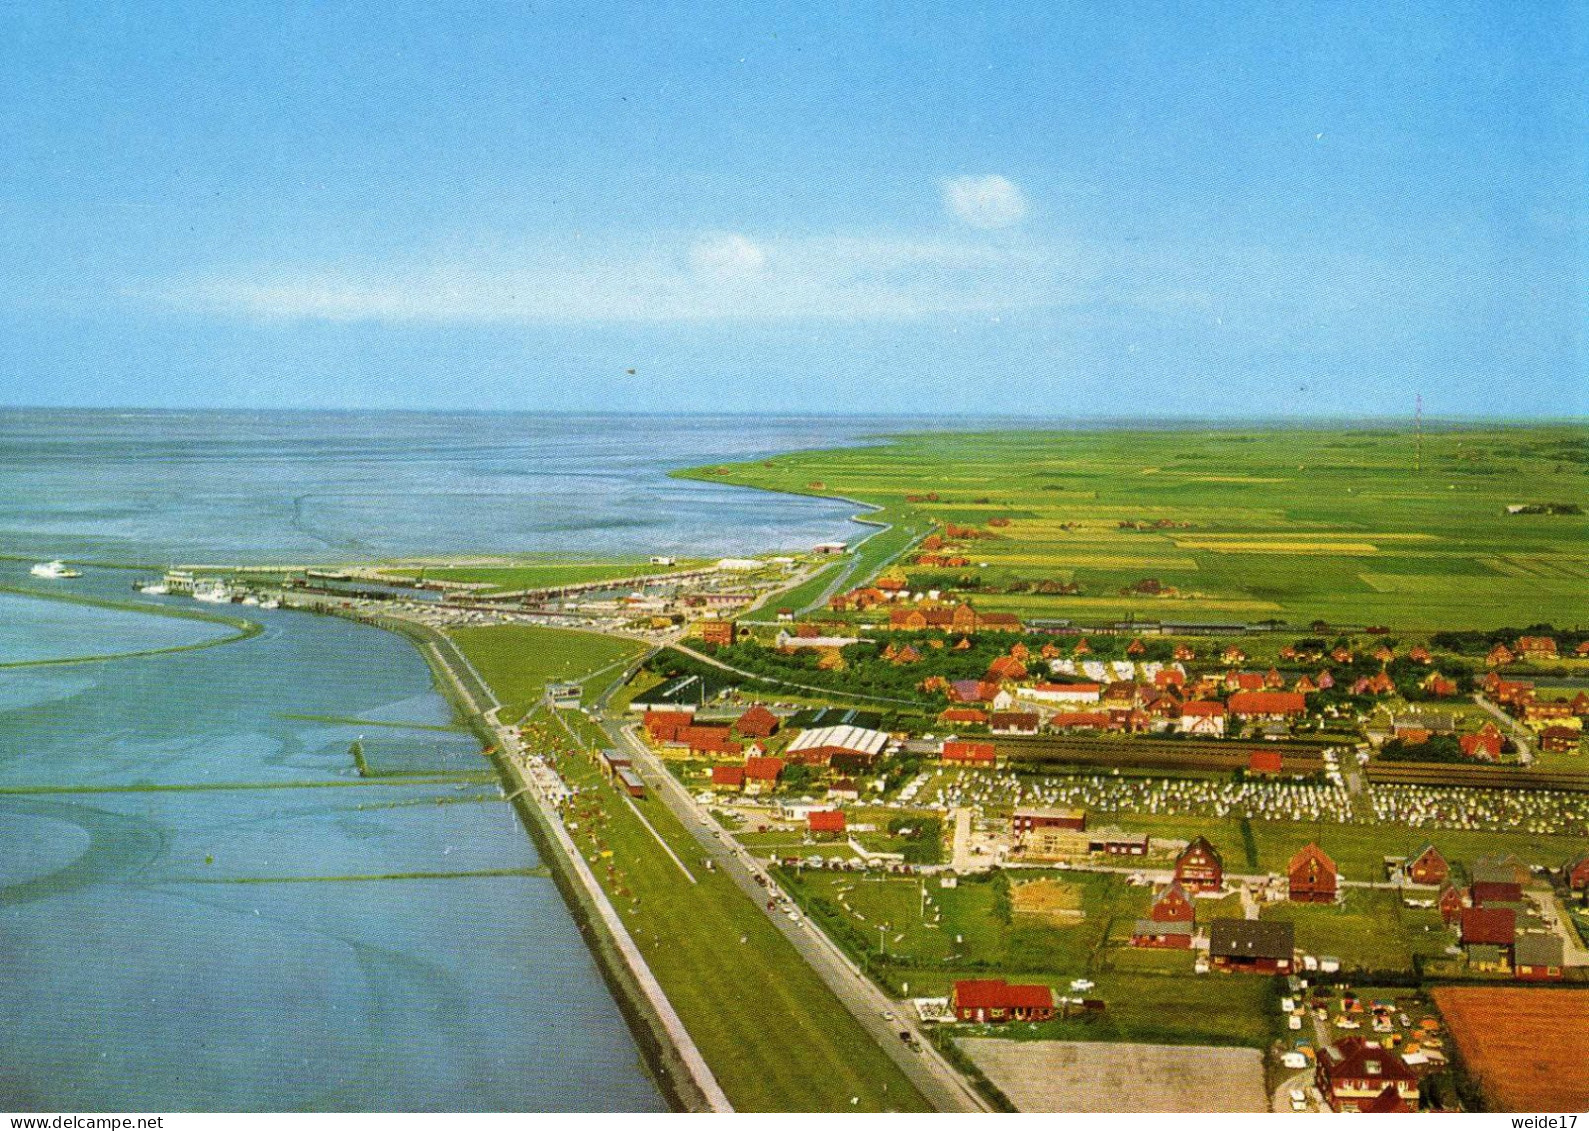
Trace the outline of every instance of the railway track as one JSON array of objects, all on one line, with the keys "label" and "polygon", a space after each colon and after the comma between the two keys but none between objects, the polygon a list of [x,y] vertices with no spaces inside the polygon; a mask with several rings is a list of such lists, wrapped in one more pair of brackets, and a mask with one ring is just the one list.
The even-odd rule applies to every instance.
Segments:
[{"label": "railway track", "polygon": [[1265,743],[1249,745],[1192,740],[1181,741],[1145,740],[1126,741],[1052,736],[1004,736],[993,739],[998,757],[1010,766],[1075,765],[1094,767],[1226,772],[1246,768],[1253,749],[1271,750],[1282,754],[1281,775],[1320,773],[1324,768],[1321,746],[1301,743]]}]

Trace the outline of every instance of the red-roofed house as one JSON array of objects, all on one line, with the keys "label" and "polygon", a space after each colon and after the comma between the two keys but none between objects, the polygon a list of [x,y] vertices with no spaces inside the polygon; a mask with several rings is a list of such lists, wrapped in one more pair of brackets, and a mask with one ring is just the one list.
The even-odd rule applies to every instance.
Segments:
[{"label": "red-roofed house", "polygon": [[1562,753],[1578,753],[1582,735],[1580,731],[1567,726],[1550,726],[1541,731],[1539,739],[1541,749],[1547,752]]},{"label": "red-roofed house", "polygon": [[995,711],[991,716],[989,722],[990,731],[997,734],[1035,735],[1040,730],[1041,718],[1037,712],[1005,711]]},{"label": "red-roofed house", "polygon": [[1424,844],[1413,857],[1406,867],[1407,878],[1413,883],[1423,885],[1438,885],[1446,881],[1450,873],[1449,864],[1433,844]]},{"label": "red-roofed house", "polygon": [[1469,964],[1477,969],[1505,972],[1511,968],[1516,938],[1516,920],[1514,911],[1509,908],[1469,908],[1462,911],[1460,918],[1461,945],[1467,950]]},{"label": "red-roofed house", "polygon": [[1589,853],[1585,853],[1566,863],[1564,867],[1564,876],[1570,890],[1580,892],[1589,890]]},{"label": "red-roofed house", "polygon": [[1351,1036],[1321,1050],[1316,1062],[1316,1076],[1318,1089],[1334,1111],[1341,1112],[1365,1112],[1379,1104],[1381,1095],[1389,1089],[1409,1109],[1416,1107],[1419,1095],[1418,1076],[1396,1052],[1360,1037]]},{"label": "red-roofed house", "polygon": [[701,726],[680,727],[673,741],[686,747],[692,755],[706,757],[729,756],[741,756],[744,752],[743,744],[732,739],[730,729],[725,726]]},{"label": "red-roofed house", "polygon": [[1459,746],[1466,757],[1494,762],[1499,759],[1503,748],[1503,739],[1499,731],[1493,724],[1487,722],[1479,731],[1459,736]]},{"label": "red-roofed house", "polygon": [[843,835],[847,826],[844,812],[840,810],[813,810],[807,815],[808,832],[815,836],[833,837]]},{"label": "red-roofed house", "polygon": [[988,719],[987,713],[981,709],[973,708],[947,708],[938,716],[943,723],[958,724],[985,724]]},{"label": "red-roofed house", "polygon": [[995,765],[996,759],[995,746],[990,742],[966,741],[945,741],[940,755],[943,762],[991,767]]},{"label": "red-roofed house", "polygon": [[779,729],[780,719],[762,704],[755,704],[739,717],[735,724],[735,728],[742,736],[756,738],[768,738]]},{"label": "red-roofed house", "polygon": [[1227,706],[1230,714],[1245,718],[1256,718],[1281,720],[1304,714],[1306,710],[1305,696],[1294,692],[1264,691],[1260,692],[1239,692],[1231,694]]},{"label": "red-roofed house", "polygon": [[1290,902],[1334,902],[1338,888],[1338,870],[1332,859],[1315,844],[1310,843],[1291,858],[1287,870]]},{"label": "red-roofed house", "polygon": [[1279,751],[1273,750],[1258,749],[1250,752],[1247,769],[1248,773],[1267,775],[1278,774],[1282,772],[1282,757]]},{"label": "red-roofed house", "polygon": [[693,713],[679,711],[646,711],[643,720],[643,724],[651,741],[655,743],[669,743],[675,741],[679,730],[693,725]]},{"label": "red-roofed house", "polygon": [[1192,840],[1176,859],[1174,868],[1176,885],[1193,892],[1221,890],[1223,881],[1223,868],[1222,859],[1216,848],[1202,835]]},{"label": "red-roofed house", "polygon": [[1193,922],[1195,918],[1193,903],[1178,880],[1171,883],[1149,908],[1148,918],[1156,922]]},{"label": "red-roofed house", "polygon": [[1055,1012],[1053,993],[1049,986],[1037,984],[1010,984],[1001,979],[955,981],[951,994],[950,1005],[958,1021],[976,1023],[1001,1023],[1011,1021],[1043,1021],[1051,1019]]},{"label": "red-roofed house", "polygon": [[757,794],[769,792],[775,788],[784,764],[782,758],[772,757],[749,757],[745,763],[745,792],[749,794]]},{"label": "red-roofed house", "polygon": [[711,785],[713,789],[727,791],[738,791],[744,788],[745,776],[745,766],[722,765],[713,767],[711,773]]},{"label": "red-roofed house", "polygon": [[1551,637],[1537,636],[1524,636],[1517,639],[1514,652],[1527,660],[1554,660],[1558,658],[1557,642]]},{"label": "red-roofed house", "polygon": [[1183,733],[1198,735],[1209,735],[1222,737],[1225,733],[1226,715],[1226,706],[1216,701],[1195,700],[1181,704],[1178,726]]}]

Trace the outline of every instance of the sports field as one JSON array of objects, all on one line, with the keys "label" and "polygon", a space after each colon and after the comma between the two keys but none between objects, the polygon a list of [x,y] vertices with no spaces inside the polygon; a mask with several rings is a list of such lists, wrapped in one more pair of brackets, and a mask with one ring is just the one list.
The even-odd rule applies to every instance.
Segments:
[{"label": "sports field", "polygon": [[[1314,617],[1345,624],[1384,624],[1408,630],[1580,623],[1589,617],[1589,518],[1563,509],[1589,509],[1589,426],[1565,424],[1522,428],[1426,428],[1420,442],[1411,429],[1033,432],[955,433],[901,436],[875,446],[787,454],[768,461],[699,469],[682,474],[765,489],[862,499],[883,508],[874,518],[922,530],[926,523],[970,528],[981,536],[953,541],[970,566],[950,568],[903,563],[913,588],[946,587],[967,593],[982,609],[1051,617],[1310,622]],[[1122,593],[1146,582],[1160,594]],[[1507,513],[1519,505],[1557,513]]]}]

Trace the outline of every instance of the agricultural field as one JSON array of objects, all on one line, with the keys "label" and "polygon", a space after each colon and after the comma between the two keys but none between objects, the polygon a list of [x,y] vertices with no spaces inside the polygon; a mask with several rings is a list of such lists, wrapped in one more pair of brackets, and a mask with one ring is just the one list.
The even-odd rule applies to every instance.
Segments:
[{"label": "agricultural field", "polygon": [[[1257,1050],[1215,1047],[1191,1047],[1121,1043],[1031,1042],[992,1038],[965,1038],[959,1045],[986,1076],[1023,1112],[1138,1113],[1268,1111],[1262,1056]],[[1188,1071],[1188,1063],[1196,1063],[1196,1072]]]},{"label": "agricultural field", "polygon": [[[949,570],[906,565],[912,586],[951,585],[986,610],[1078,619],[1148,618],[1385,624],[1406,631],[1583,622],[1589,615],[1589,518],[1582,514],[1507,514],[1507,506],[1553,503],[1589,507],[1589,428],[1567,424],[1529,428],[1430,428],[1417,455],[1412,429],[953,433],[894,437],[877,446],[788,454],[757,463],[696,469],[680,474],[721,482],[810,495],[841,495],[880,505],[876,518],[920,532],[926,524],[972,526],[983,535],[962,545],[973,567]],[[1124,595],[1122,591],[1150,578],[1172,596]],[[1075,583],[1081,594],[1034,593],[1043,582]]]},{"label": "agricultural field", "polygon": [[1567,990],[1508,987],[1473,987],[1441,986],[1432,994],[1459,1048],[1468,1074],[1477,1082],[1491,1108],[1509,1112],[1579,1112],[1589,1109],[1589,993]]}]

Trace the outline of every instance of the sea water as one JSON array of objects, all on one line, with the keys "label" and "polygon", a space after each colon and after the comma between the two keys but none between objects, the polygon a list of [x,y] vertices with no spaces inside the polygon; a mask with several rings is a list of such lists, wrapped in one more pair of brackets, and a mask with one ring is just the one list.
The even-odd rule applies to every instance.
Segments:
[{"label": "sea water", "polygon": [[[406,640],[372,628],[302,613],[230,607],[265,627],[253,638],[153,656],[0,669],[0,1110],[658,1110],[664,1105],[578,932],[494,782],[459,780],[486,767],[471,736],[456,730],[421,658]],[[0,556],[0,584],[196,610],[192,600],[134,595],[128,571],[86,568],[84,578],[49,582],[28,577],[29,558],[160,564],[184,561],[273,562],[470,553],[733,554],[853,537],[852,506],[669,479],[667,469],[859,440],[863,429],[830,421],[440,414],[288,414],[0,411]],[[234,631],[218,624],[0,594],[0,664],[105,656],[197,644]],[[349,749],[357,741],[372,768],[438,774],[429,784],[359,777]]]}]

